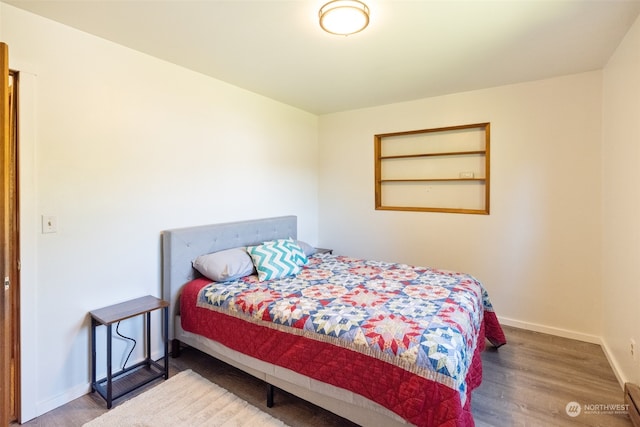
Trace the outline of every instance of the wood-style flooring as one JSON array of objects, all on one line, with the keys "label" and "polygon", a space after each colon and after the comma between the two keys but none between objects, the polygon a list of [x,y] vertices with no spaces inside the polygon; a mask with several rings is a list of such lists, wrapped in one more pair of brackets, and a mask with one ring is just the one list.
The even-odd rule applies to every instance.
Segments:
[{"label": "wood-style flooring", "polygon": [[[592,344],[509,327],[504,327],[508,344],[497,350],[488,345],[483,355],[484,374],[482,385],[473,392],[472,409],[476,425],[505,427],[516,426],[573,426],[632,427],[626,411],[612,410],[612,405],[624,403],[623,393],[600,347]],[[355,424],[281,391],[276,391],[274,408],[265,407],[265,383],[193,349],[185,348],[179,358],[170,358],[170,374],[187,369],[191,369],[293,427],[323,427],[338,426],[351,427]],[[86,395],[24,424],[26,426],[67,427],[80,426],[107,411],[104,400],[94,393]],[[571,401],[580,404],[580,415],[569,417],[566,408]],[[114,407],[129,397],[114,402]]]}]

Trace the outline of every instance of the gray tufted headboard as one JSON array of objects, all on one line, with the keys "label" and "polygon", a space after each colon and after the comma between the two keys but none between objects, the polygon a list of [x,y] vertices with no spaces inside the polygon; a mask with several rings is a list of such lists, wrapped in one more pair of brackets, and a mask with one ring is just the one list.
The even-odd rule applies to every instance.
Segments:
[{"label": "gray tufted headboard", "polygon": [[231,248],[258,244],[270,240],[281,238],[297,238],[297,216],[283,216],[279,217],[198,226],[162,231],[162,294],[164,299],[170,302],[169,335],[169,340],[174,339],[174,320],[179,308],[179,297],[182,286],[187,282],[199,276],[198,272],[193,269],[192,262],[197,256]]}]

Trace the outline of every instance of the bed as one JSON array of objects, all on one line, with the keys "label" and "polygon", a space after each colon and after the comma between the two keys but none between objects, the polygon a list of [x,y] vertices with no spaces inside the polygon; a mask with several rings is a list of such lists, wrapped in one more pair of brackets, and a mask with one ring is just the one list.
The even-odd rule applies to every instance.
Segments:
[{"label": "bed", "polygon": [[[180,343],[193,347],[259,378],[271,386],[280,388],[363,426],[437,425],[470,426],[474,424],[471,412],[471,392],[481,383],[482,367],[480,355],[486,340],[497,347],[507,343],[486,291],[476,279],[466,274],[354,258],[328,253],[315,253],[297,239],[297,218],[293,216],[277,217],[167,230],[162,232],[163,298],[171,302],[169,334],[174,356],[178,354]],[[204,255],[248,247],[258,272],[222,281],[212,281],[194,268],[194,260]],[[289,261],[300,265],[295,274],[271,280],[260,264],[261,250],[281,250],[284,244]]]}]

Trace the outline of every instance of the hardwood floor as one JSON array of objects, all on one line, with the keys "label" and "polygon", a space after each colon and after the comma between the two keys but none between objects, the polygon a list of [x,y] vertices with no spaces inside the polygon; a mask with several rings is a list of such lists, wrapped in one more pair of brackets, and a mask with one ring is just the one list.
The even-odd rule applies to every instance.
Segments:
[{"label": "hardwood floor", "polygon": [[[600,426],[607,427],[622,426],[631,427],[631,422],[625,410],[622,414],[608,414],[597,405],[624,404],[623,393],[600,346],[544,334],[504,327],[508,344],[497,350],[488,346],[483,355],[483,383],[473,394],[472,409],[477,426]],[[571,401],[581,404],[582,413],[575,417],[567,416],[566,407]]]},{"label": "hardwood floor", "polygon": [[[492,426],[575,426],[632,427],[625,410],[612,413],[606,405],[623,404],[623,393],[600,347],[596,345],[505,326],[508,344],[497,350],[488,345],[483,355],[484,372],[483,383],[473,394],[472,409],[477,427]],[[171,374],[187,369],[191,369],[288,424],[297,427],[327,427],[332,426],[351,427],[356,425],[282,391],[277,391],[273,409],[265,407],[265,385],[259,380],[193,349],[187,347],[179,358],[169,360]],[[62,427],[79,426],[106,412],[105,402],[96,394],[88,394],[23,425],[25,426]],[[570,402],[579,402],[581,413],[573,418],[568,415],[566,409]],[[121,403],[123,399],[114,403],[114,407]]]}]

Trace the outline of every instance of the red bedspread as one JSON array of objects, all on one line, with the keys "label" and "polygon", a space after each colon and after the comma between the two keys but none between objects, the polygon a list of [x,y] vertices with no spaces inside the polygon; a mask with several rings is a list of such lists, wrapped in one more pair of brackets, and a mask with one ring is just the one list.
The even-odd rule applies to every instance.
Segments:
[{"label": "red bedspread", "polygon": [[389,409],[415,425],[422,426],[473,426],[474,422],[470,411],[471,391],[480,385],[482,377],[482,367],[480,352],[484,349],[485,335],[494,345],[499,346],[507,342],[493,310],[485,310],[476,348],[466,377],[467,387],[463,405],[458,390],[416,374],[388,362],[327,342],[289,333],[277,328],[271,328],[255,322],[248,322],[240,318],[197,306],[198,295],[201,289],[212,282],[201,277],[185,285],[181,297],[181,317],[183,329],[219,342],[232,349],[264,361],[286,368],[315,379],[359,394]]}]

